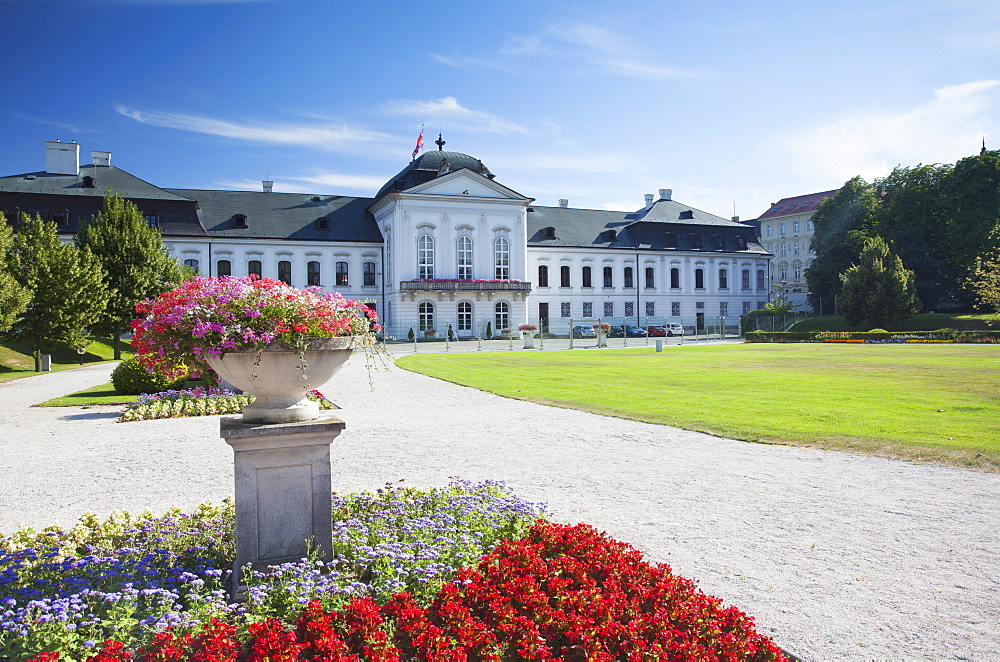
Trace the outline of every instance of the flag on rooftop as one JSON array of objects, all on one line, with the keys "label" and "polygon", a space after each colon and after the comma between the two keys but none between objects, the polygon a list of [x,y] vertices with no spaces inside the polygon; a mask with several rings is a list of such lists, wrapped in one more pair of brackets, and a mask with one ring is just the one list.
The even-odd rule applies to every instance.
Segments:
[{"label": "flag on rooftop", "polygon": [[412,153],[412,159],[416,158],[422,147],[424,142],[423,133],[424,135],[423,125],[417,139],[415,148]]}]

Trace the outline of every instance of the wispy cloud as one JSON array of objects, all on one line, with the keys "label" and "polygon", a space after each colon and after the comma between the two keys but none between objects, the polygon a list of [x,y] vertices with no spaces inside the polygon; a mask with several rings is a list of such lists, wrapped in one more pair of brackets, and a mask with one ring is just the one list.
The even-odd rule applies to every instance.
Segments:
[{"label": "wispy cloud", "polygon": [[86,133],[94,133],[94,130],[82,128],[78,126],[66,123],[48,120],[29,116],[18,113],[15,113],[14,116],[19,119],[60,128],[75,134]]},{"label": "wispy cloud", "polygon": [[330,122],[303,124],[288,122],[281,123],[254,121],[236,121],[196,115],[155,111],[145,111],[120,105],[115,108],[118,113],[144,124],[259,143],[300,145],[332,149],[339,149],[363,143],[392,140],[390,135]]},{"label": "wispy cloud", "polygon": [[996,136],[1000,131],[995,119],[1000,101],[1000,80],[985,80],[936,89],[932,100],[913,108],[860,112],[803,131],[782,140],[783,145],[794,157],[802,170],[844,181],[859,174],[867,179],[887,175],[895,165],[915,165],[919,163],[950,162],[974,152],[976,146],[983,137]]},{"label": "wispy cloud", "polygon": [[440,99],[423,101],[417,100],[401,100],[388,103],[382,109],[386,114],[415,117],[429,124],[445,124],[454,129],[466,129],[507,135],[518,134],[530,134],[529,130],[521,125],[504,119],[485,111],[475,110],[462,106],[455,97],[445,97]]},{"label": "wispy cloud", "polygon": [[468,69],[489,68],[512,72],[524,66],[518,66],[521,62],[543,59],[568,60],[618,76],[651,80],[663,80],[701,76],[701,73],[688,69],[670,66],[659,59],[635,39],[601,26],[589,23],[566,23],[532,34],[515,36],[489,56],[463,57],[432,54],[432,58],[449,66]]},{"label": "wispy cloud", "polygon": [[[308,193],[319,194],[371,196],[385,183],[385,178],[380,176],[346,175],[341,173],[325,172],[311,175],[297,176],[276,176],[272,179],[275,193]],[[230,190],[259,191],[263,188],[260,180],[241,179],[220,181],[215,184],[220,188]]]}]

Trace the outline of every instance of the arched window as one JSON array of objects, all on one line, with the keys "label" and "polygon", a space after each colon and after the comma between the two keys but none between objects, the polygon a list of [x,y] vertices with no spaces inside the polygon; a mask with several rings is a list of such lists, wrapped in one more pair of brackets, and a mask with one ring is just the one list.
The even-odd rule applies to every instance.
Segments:
[{"label": "arched window", "polygon": [[742,281],[741,283],[742,289],[750,289],[750,270],[744,269],[742,272]]},{"label": "arched window", "polygon": [[719,289],[728,289],[728,270],[724,268],[719,269],[718,278],[719,276]]},{"label": "arched window", "polygon": [[434,240],[430,235],[425,234],[418,237],[418,277],[421,279],[434,279]]},{"label": "arched window", "polygon": [[418,325],[421,332],[434,329],[434,307],[432,303],[425,302],[418,305]]},{"label": "arched window", "polygon": [[571,287],[570,276],[570,268],[567,264],[560,267],[560,286],[566,288]]},{"label": "arched window", "polygon": [[230,276],[232,272],[231,265],[231,260],[222,259],[217,261],[216,270],[216,275],[220,277],[226,276]]},{"label": "arched window", "polygon": [[587,288],[592,287],[592,268],[589,266],[584,266],[582,269],[582,287]]},{"label": "arched window", "polygon": [[675,267],[670,269],[670,287],[673,289],[680,289],[680,269]]},{"label": "arched window", "polygon": [[363,262],[363,286],[376,286],[376,266],[375,262]]},{"label": "arched window", "polygon": [[495,241],[495,279],[509,279],[509,273],[510,255],[509,242],[507,238],[500,236]]},{"label": "arched window", "polygon": [[655,273],[653,267],[645,267],[645,287],[651,289],[655,287]]},{"label": "arched window", "polygon": [[634,287],[633,272],[633,267],[624,267],[624,288],[630,288]]},{"label": "arched window", "polygon": [[291,261],[278,261],[278,280],[285,282],[287,284],[291,285],[292,273]]},{"label": "arched window", "polygon": [[765,289],[765,274],[764,270],[758,270],[756,278],[757,282],[757,289],[761,290]]},{"label": "arched window", "polygon": [[499,333],[502,328],[509,328],[509,305],[505,302],[498,302],[495,306],[495,317],[494,324],[495,332]]},{"label": "arched window", "polygon": [[319,261],[309,261],[307,264],[307,284],[310,286],[321,286],[321,267]]},{"label": "arched window", "polygon": [[199,261],[196,259],[185,259],[184,262],[184,266],[188,267],[193,270],[196,275],[199,271]]},{"label": "arched window", "polygon": [[538,268],[538,287],[549,287],[548,271],[548,267],[545,265],[540,265]]},{"label": "arched window", "polygon": [[262,277],[262,262],[258,260],[250,260],[247,264],[248,275],[254,275],[258,277]]},{"label": "arched window", "polygon": [[700,268],[696,268],[694,273],[695,277],[695,289],[704,289],[704,270]]},{"label": "arched window", "polygon": [[473,251],[471,238],[467,236],[463,236],[458,239],[457,249],[458,279],[473,279]]},{"label": "arched window", "polygon": [[613,287],[613,271],[612,267],[603,267],[603,287],[608,288]]},{"label": "arched window", "polygon": [[458,332],[472,332],[472,305],[468,302],[460,302],[458,306]]},{"label": "arched window", "polygon": [[336,263],[336,279],[335,281],[337,286],[349,286],[349,268],[347,262],[342,261]]}]

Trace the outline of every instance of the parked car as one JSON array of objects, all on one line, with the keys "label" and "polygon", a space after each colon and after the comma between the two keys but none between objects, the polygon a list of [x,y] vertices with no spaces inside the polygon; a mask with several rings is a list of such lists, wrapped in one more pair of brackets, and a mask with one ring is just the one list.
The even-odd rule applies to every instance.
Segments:
[{"label": "parked car", "polygon": [[663,337],[667,336],[667,328],[660,326],[651,326],[647,328],[647,333],[649,337]]},{"label": "parked car", "polygon": [[647,333],[646,330],[640,327],[626,326],[624,328],[621,326],[613,326],[609,336],[617,338],[628,336],[626,337],[646,337]]},{"label": "parked car", "polygon": [[575,338],[596,338],[596,331],[590,326],[579,325],[572,328],[572,336]]},{"label": "parked car", "polygon": [[666,334],[671,337],[676,336],[684,336],[684,331],[683,326],[679,323],[670,323],[666,325]]}]

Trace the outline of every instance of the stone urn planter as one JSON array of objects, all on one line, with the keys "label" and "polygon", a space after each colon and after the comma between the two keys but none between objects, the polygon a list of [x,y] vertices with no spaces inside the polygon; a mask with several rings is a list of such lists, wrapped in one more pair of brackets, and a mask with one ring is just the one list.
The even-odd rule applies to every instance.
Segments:
[{"label": "stone urn planter", "polygon": [[532,332],[522,332],[523,346],[524,349],[530,349],[534,348],[534,336]]},{"label": "stone urn planter", "polygon": [[209,364],[223,379],[240,389],[255,396],[255,400],[243,409],[243,423],[274,424],[305,422],[320,418],[319,404],[308,399],[307,393],[324,385],[347,361],[357,341],[353,336],[314,338],[309,340],[304,351],[282,342],[272,343],[259,353],[255,350],[229,352],[221,356],[206,358]]}]

